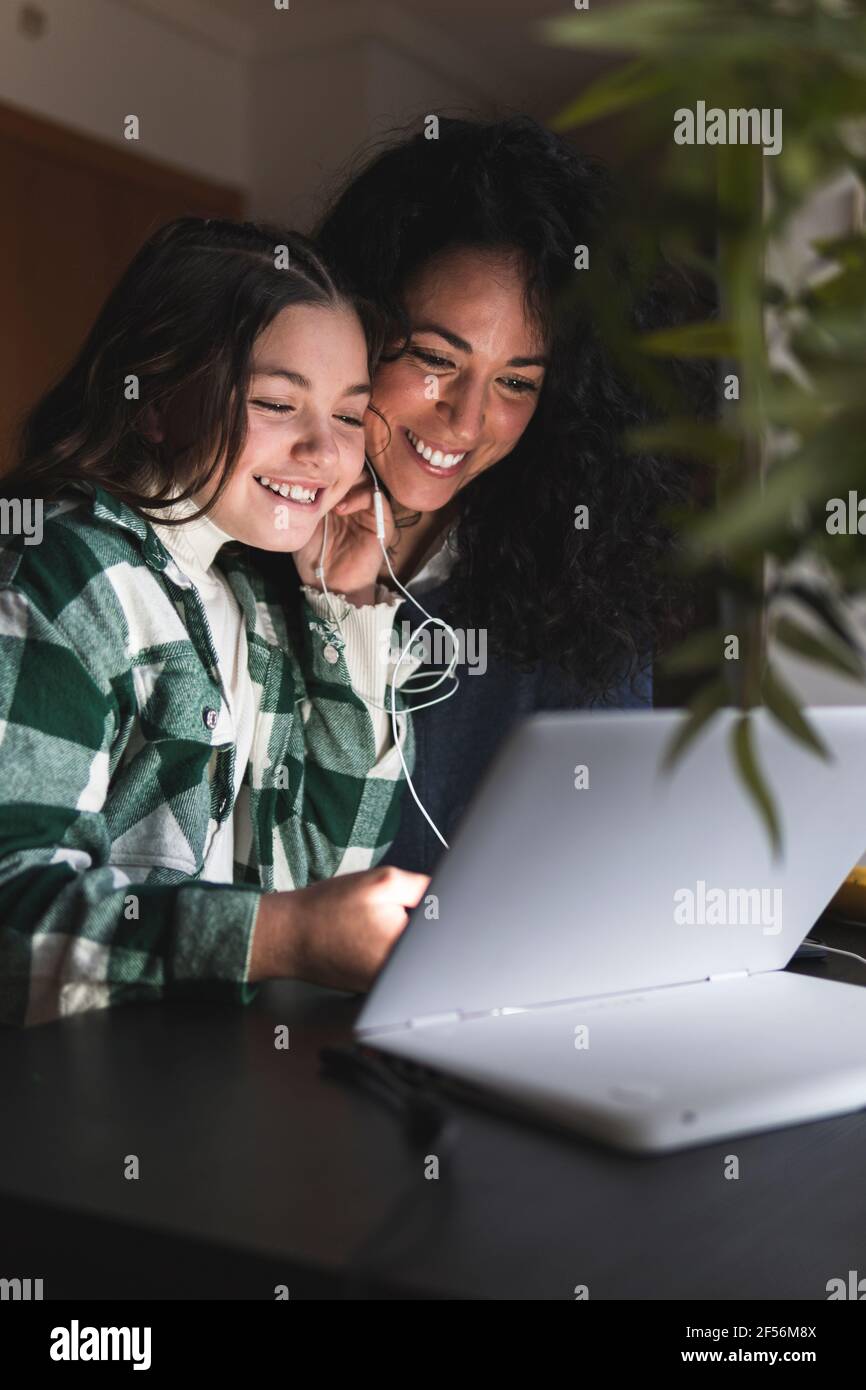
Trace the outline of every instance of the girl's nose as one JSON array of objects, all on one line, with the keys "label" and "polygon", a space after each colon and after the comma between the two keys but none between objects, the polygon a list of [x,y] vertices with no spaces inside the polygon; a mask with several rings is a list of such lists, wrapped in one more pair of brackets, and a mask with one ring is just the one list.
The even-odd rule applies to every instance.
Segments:
[{"label": "girl's nose", "polygon": [[292,450],[293,456],[309,466],[325,470],[333,467],[339,459],[339,450],[333,433],[328,426],[318,425],[309,427],[301,433],[294,443]]}]

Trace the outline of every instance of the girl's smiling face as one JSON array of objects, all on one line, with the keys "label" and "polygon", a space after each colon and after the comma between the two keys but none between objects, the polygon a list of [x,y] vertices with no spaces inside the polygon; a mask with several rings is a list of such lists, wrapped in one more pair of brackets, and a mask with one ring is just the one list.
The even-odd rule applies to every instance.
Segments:
[{"label": "girl's smiling face", "polygon": [[525,312],[525,277],[516,253],[466,247],[445,251],[422,266],[405,287],[404,301],[412,331],[406,351],[395,361],[382,363],[375,375],[373,400],[389,428],[371,412],[367,422],[368,449],[379,474],[395,500],[410,511],[430,512],[443,508],[466,483],[507,455],[515,446],[536,410],[546,364],[546,349],[541,330]]},{"label": "girl's smiling face", "polygon": [[[262,549],[293,552],[307,545],[323,518],[359,478],[364,460],[364,416],[370,393],[367,346],[360,320],[350,306],[298,305],[284,308],[259,336],[253,350],[247,402],[247,433],[245,443],[224,491],[209,516],[220,529],[245,544]],[[214,479],[192,498],[200,506],[210,499],[217,484]]]}]

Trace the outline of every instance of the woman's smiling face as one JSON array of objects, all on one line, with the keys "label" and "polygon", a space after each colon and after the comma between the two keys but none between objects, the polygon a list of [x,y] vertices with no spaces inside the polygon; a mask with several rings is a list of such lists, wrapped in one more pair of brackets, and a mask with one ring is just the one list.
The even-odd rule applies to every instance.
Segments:
[{"label": "woman's smiling face", "polygon": [[441,253],[426,263],[407,283],[403,298],[412,332],[406,350],[397,360],[381,364],[374,378],[373,401],[391,431],[372,412],[367,415],[367,445],[376,469],[394,499],[410,511],[431,512],[442,508],[472,479],[507,455],[515,446],[536,410],[546,364],[546,347],[539,327],[526,312],[524,275],[517,253],[462,247]]}]

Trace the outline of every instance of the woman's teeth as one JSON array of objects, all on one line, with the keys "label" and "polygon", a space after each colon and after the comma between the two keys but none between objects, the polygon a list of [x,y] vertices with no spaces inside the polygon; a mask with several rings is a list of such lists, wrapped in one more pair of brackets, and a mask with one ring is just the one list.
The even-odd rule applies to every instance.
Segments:
[{"label": "woman's teeth", "polygon": [[319,489],[308,489],[296,484],[272,482],[267,476],[257,476],[256,481],[282,497],[301,502],[310,503],[314,502],[318,494]]},{"label": "woman's teeth", "polygon": [[457,465],[465,456],[465,452],[456,454],[446,454],[428,445],[408,428],[406,432],[410,442],[418,454],[435,467],[449,468]]}]

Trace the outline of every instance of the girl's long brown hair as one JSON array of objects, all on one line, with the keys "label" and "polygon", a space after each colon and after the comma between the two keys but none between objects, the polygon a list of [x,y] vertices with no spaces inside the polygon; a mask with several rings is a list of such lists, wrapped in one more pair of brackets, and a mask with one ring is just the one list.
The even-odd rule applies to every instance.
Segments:
[{"label": "girl's long brown hair", "polygon": [[[246,401],[252,348],[256,339],[282,309],[295,305],[354,305],[366,332],[372,361],[378,353],[382,333],[374,310],[341,288],[306,238],[278,226],[186,217],[168,223],[146,241],[108,297],[74,363],[28,414],[22,428],[16,466],[0,483],[0,494],[52,498],[84,482],[100,486],[138,512],[195,493],[220,470],[218,485],[201,514],[211,510],[221,494],[243,446],[246,430]],[[181,415],[184,448],[156,441],[152,412],[169,412]]]}]

